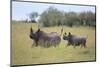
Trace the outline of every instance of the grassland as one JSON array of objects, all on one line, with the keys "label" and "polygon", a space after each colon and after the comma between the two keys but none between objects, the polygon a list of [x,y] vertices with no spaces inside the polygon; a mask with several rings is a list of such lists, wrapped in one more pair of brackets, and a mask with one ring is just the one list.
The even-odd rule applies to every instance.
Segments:
[{"label": "grassland", "polygon": [[[86,35],[87,37],[87,48],[83,48],[77,47],[74,49],[72,46],[66,47],[67,41],[62,40],[59,46],[55,48],[53,47],[47,48],[39,47],[31,48],[33,42],[29,37],[30,30],[31,24],[33,29],[37,29],[37,24],[33,23],[35,24],[29,23],[12,23],[12,65],[16,65],[31,64],[37,64],[52,63],[68,62],[84,61],[91,61],[95,60],[95,30],[94,28],[86,27],[72,27],[72,28],[64,26],[64,32],[69,32],[69,31],[74,34],[77,35]],[[49,32],[58,32],[60,34],[61,27],[44,27],[40,29],[44,30],[42,31]]]}]

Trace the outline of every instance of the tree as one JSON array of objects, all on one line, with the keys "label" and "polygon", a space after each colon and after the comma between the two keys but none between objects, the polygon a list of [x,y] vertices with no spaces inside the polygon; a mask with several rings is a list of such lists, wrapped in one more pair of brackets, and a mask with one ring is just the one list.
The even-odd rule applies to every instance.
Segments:
[{"label": "tree", "polygon": [[63,24],[64,25],[72,27],[75,26],[79,26],[81,25],[84,26],[82,25],[87,26],[94,26],[95,28],[96,24],[95,21],[96,23],[96,16],[95,18],[96,14],[90,11],[77,13],[75,12],[64,12],[60,11],[54,7],[50,6],[52,7],[50,7],[41,14],[39,19],[39,23],[42,23],[43,26],[48,26],[46,27],[53,26],[59,26]]},{"label": "tree", "polygon": [[95,17],[95,13],[94,13],[90,11],[88,11],[87,14],[87,23],[85,23],[89,26],[95,26],[96,18]]},{"label": "tree", "polygon": [[65,20],[64,24],[71,27],[74,25],[77,25],[79,20],[78,14],[74,12],[67,12],[69,13],[65,13]]},{"label": "tree", "polygon": [[96,19],[95,15],[96,14],[90,11],[86,11],[88,12],[82,12],[79,14],[80,20],[80,24],[82,25],[91,26],[95,26]]},{"label": "tree", "polygon": [[34,12],[30,13],[29,17],[31,20],[31,22],[37,22],[35,20],[38,15],[38,13],[37,12]]},{"label": "tree", "polygon": [[81,25],[86,25],[87,19],[87,17],[86,12],[81,12],[79,15],[80,19],[79,17],[80,21],[79,20],[80,24]]},{"label": "tree", "polygon": [[40,20],[39,20],[41,24],[42,22],[44,26],[51,26],[60,25],[61,24],[63,15],[62,12],[53,7],[50,7],[40,15]]}]

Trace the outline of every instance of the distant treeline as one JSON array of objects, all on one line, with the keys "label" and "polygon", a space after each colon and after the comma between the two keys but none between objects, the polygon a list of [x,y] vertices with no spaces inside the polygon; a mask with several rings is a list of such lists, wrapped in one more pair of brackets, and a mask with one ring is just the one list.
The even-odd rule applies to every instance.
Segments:
[{"label": "distant treeline", "polygon": [[63,25],[70,26],[71,27],[76,25],[77,26],[81,26],[79,25],[84,26],[90,26],[95,27],[96,25],[96,14],[90,11],[87,11],[86,13],[86,11],[78,13],[76,12],[66,12],[60,11],[57,9],[53,7],[49,7],[48,9],[41,14],[39,19],[39,23],[42,23],[42,25],[47,27],[52,26],[56,26]]}]

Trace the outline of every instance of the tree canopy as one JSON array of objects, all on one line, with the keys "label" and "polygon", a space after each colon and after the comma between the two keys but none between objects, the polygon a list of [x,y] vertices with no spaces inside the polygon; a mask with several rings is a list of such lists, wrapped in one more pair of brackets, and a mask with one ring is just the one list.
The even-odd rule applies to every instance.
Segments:
[{"label": "tree canopy", "polygon": [[[52,7],[50,7],[41,14],[39,19],[39,23],[40,23],[44,24],[42,25],[47,27],[52,26],[58,26],[63,24],[64,25],[72,27],[76,25],[77,26],[81,26],[79,25],[86,26],[90,26],[95,27],[96,25],[96,16],[95,18],[96,14],[90,11],[86,11],[78,13],[76,12],[67,12],[61,11],[56,8],[51,6]],[[34,12],[30,14],[30,18],[33,19],[37,17],[39,15],[35,12]]]}]

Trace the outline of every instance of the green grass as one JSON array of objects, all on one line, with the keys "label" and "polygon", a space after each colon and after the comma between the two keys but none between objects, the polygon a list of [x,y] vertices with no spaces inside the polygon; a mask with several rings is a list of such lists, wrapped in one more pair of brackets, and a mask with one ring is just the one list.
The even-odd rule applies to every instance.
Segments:
[{"label": "green grass", "polygon": [[[95,29],[94,29],[90,27],[72,27],[72,28],[64,26],[64,32],[69,32],[69,31],[74,34],[77,35],[86,35],[87,37],[87,48],[82,48],[78,47],[74,48],[72,46],[66,47],[67,41],[62,40],[60,44],[60,45],[55,48],[53,47],[47,48],[39,47],[31,48],[33,42],[29,37],[31,24],[33,29],[37,29],[39,27],[37,27],[38,25],[34,23],[35,24],[27,23],[12,23],[12,65],[33,64],[37,64],[52,63],[67,62],[83,61],[91,61],[95,60]],[[61,27],[42,27],[41,29],[46,32],[58,32],[60,34]]]}]

